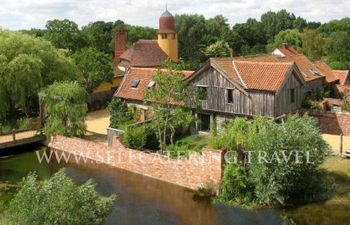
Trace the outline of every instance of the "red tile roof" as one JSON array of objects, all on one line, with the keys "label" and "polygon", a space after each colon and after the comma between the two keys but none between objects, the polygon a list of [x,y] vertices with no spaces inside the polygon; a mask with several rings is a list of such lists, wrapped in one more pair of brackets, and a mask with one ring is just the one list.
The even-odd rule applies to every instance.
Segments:
[{"label": "red tile roof", "polygon": [[293,63],[282,63],[260,62],[236,61],[232,61],[247,88],[256,90],[277,91],[293,67]]},{"label": "red tile roof", "polygon": [[340,81],[340,85],[346,85],[347,83],[346,84],[347,80],[349,80],[350,79],[349,75],[349,71],[347,70],[333,70],[333,74],[334,73],[336,77],[338,77]]},{"label": "red tile roof", "polygon": [[342,93],[346,95],[344,96],[350,96],[350,85],[339,85],[335,86],[337,87],[339,93]]},{"label": "red tile roof", "polygon": [[337,82],[338,78],[328,66],[327,64],[321,61],[314,63],[310,60],[304,55],[300,53],[292,47],[285,47],[283,48],[279,48],[275,50],[283,54],[284,55],[275,54],[277,55],[271,54],[267,54],[252,56],[248,56],[236,58],[237,59],[246,61],[267,62],[294,62],[297,66],[302,74],[306,82],[312,81],[318,79],[325,79],[327,83]]},{"label": "red tile roof", "polygon": [[325,75],[327,84],[328,83],[333,83],[339,81],[339,79],[329,66],[323,61],[317,61],[315,64],[319,70],[320,70],[321,74]]},{"label": "red tile roof", "polygon": [[294,63],[288,62],[260,62],[243,60],[232,58],[216,58],[212,61],[222,70],[234,81],[239,84],[245,89],[258,90],[270,91],[275,92],[279,89],[281,85],[293,67]]},{"label": "red tile roof", "polygon": [[[116,97],[133,100],[138,100],[143,101],[144,99],[144,94],[148,87],[148,85],[152,80],[153,76],[157,73],[158,69],[154,68],[131,68],[127,73],[124,78],[121,84],[121,85],[117,91],[114,95]],[[133,88],[132,89],[131,84],[133,80],[140,80],[140,82],[137,88]],[[185,77],[189,77],[194,71],[182,71],[185,76]]]},{"label": "red tile roof", "polygon": [[121,64],[122,66],[137,67],[158,67],[162,65],[164,61],[168,58],[168,56],[159,46],[157,40],[140,40],[135,43],[123,53],[120,57],[122,62]]}]

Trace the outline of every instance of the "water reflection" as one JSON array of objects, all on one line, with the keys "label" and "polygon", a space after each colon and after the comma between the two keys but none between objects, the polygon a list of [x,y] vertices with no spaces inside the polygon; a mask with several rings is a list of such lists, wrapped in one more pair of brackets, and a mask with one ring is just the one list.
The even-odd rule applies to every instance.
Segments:
[{"label": "water reflection", "polygon": [[113,193],[117,193],[118,197],[114,211],[108,220],[107,225],[138,225],[142,224],[159,225],[225,225],[229,224],[236,225],[277,225],[282,224],[281,219],[276,211],[269,209],[265,209],[250,211],[236,208],[232,208],[222,205],[215,205],[205,202],[193,201],[193,192],[183,188],[143,176],[127,172],[127,171],[113,169],[102,165],[92,165],[86,166],[68,165],[66,173],[79,183],[84,183],[88,178],[93,178],[97,184],[96,189],[102,194],[107,196]]},{"label": "water reflection", "polygon": [[71,164],[67,165],[45,164],[47,163],[39,164],[34,153],[26,153],[5,159],[0,160],[0,183],[6,181],[15,182],[19,181],[31,171],[35,169],[41,178],[46,178],[50,176],[61,167],[65,167],[67,174],[80,184],[90,179],[94,180],[96,184],[96,190],[103,195],[108,196],[114,193],[118,195],[114,210],[105,225],[232,225],[281,225],[282,223],[280,216],[275,210],[269,209],[265,209],[250,211],[236,208],[232,208],[222,205],[213,205],[207,202],[199,202],[193,200],[193,192],[175,185],[163,182],[136,174],[102,165],[79,165]]}]

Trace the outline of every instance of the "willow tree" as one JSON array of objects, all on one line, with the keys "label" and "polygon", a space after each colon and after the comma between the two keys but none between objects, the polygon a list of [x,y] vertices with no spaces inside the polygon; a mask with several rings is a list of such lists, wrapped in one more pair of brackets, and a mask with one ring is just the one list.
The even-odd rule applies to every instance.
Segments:
[{"label": "willow tree", "polygon": [[7,116],[13,116],[15,111],[21,111],[28,115],[37,109],[37,94],[42,87],[49,85],[56,81],[71,80],[75,79],[75,68],[74,64],[48,42],[41,39],[37,38],[17,32],[9,31],[0,29],[0,98],[1,102],[0,107],[0,119],[3,119]]},{"label": "willow tree", "polygon": [[76,82],[64,82],[60,83],[55,83],[44,90],[40,94],[45,106],[46,121],[45,122],[44,133],[49,137],[56,135],[72,136],[76,137],[80,137],[84,136],[86,129],[85,122],[85,118],[87,111],[87,104],[86,102],[87,94],[84,88],[83,88]]}]

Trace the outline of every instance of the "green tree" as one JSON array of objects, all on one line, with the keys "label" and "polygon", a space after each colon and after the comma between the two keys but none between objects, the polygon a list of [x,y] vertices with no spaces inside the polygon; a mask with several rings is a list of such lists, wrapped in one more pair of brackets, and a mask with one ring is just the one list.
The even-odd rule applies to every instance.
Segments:
[{"label": "green tree", "polygon": [[19,32],[15,32],[4,30],[0,30],[0,78],[1,82],[0,98],[2,102],[0,105],[0,119],[4,120],[7,117],[13,117],[16,111],[21,111],[28,115],[34,113],[37,109],[38,104],[37,95],[39,89],[56,81],[71,80],[75,79],[75,67],[73,63],[57,50],[48,42]]},{"label": "green tree", "polygon": [[305,29],[303,33],[302,34],[302,49],[304,53],[307,56],[311,59],[314,60],[318,60],[322,58],[324,54],[325,40],[318,34],[317,34],[315,30]]},{"label": "green tree", "polygon": [[348,33],[344,31],[337,31],[339,32],[334,32],[330,34],[326,41],[326,47],[325,45],[326,50],[327,58],[328,63],[335,69],[346,69],[350,68],[350,38],[349,33]]},{"label": "green tree", "polygon": [[225,57],[230,56],[231,51],[230,48],[230,47],[227,42],[221,41],[217,41],[217,42],[209,46],[204,50],[204,54],[208,57]]},{"label": "green tree", "polygon": [[103,82],[111,82],[114,75],[113,71],[112,62],[112,58],[107,54],[99,51],[94,48],[84,48],[71,55],[76,64],[79,71],[78,80],[85,89],[90,93],[96,88]]},{"label": "green tree", "polygon": [[153,39],[157,38],[157,30],[153,28],[137,26],[126,25],[126,27],[128,35],[127,42],[127,46],[131,46],[134,43],[141,39]]},{"label": "green tree", "polygon": [[102,197],[95,191],[95,187],[91,180],[80,186],[78,186],[69,178],[65,175],[64,170],[60,170],[49,179],[40,184],[37,174],[31,174],[23,180],[19,191],[11,201],[7,212],[12,223],[18,225],[26,225],[30,224],[35,225],[94,225],[102,224],[113,209],[113,205],[116,198],[115,195],[108,197]]},{"label": "green tree", "polygon": [[28,117],[31,113],[31,109],[35,107],[29,99],[35,99],[35,97],[43,85],[41,74],[41,72],[44,66],[40,59],[31,56],[26,54],[21,54],[14,58],[8,65],[8,70],[9,74],[7,82],[8,82],[8,86],[12,85],[8,92],[13,95],[13,101],[17,103],[17,107],[21,108]]},{"label": "green tree", "polygon": [[87,26],[82,27],[82,28],[81,32],[83,36],[87,43],[87,46],[97,49],[99,51],[110,54],[114,52],[110,45],[114,36],[113,33],[113,23],[111,22],[96,21],[96,22],[89,23]]},{"label": "green tree", "polygon": [[70,51],[70,53],[72,53],[80,49],[84,46],[86,45],[85,41],[82,36],[78,26],[76,23],[67,19],[62,20],[54,19],[56,20],[51,20],[47,21],[46,26],[47,32],[46,32],[44,37],[48,40],[56,47],[62,49],[66,49]]},{"label": "green tree", "polygon": [[236,37],[234,41],[228,41],[231,47],[236,55],[245,55],[261,53],[265,52],[266,39],[264,30],[263,29],[262,23],[254,19],[249,18],[246,23],[236,24],[232,29],[233,33]]},{"label": "green tree", "polygon": [[188,15],[183,14],[183,15],[175,15],[176,24],[176,28],[178,33],[179,45],[179,53],[181,57],[186,62],[192,65],[192,69],[197,68],[201,62],[208,58],[198,49],[204,49],[208,43],[204,43],[202,41],[206,31],[206,21],[204,16],[196,15]]},{"label": "green tree", "polygon": [[176,128],[183,127],[188,127],[194,121],[194,117],[192,116],[190,108],[186,107],[184,103],[191,105],[197,104],[196,101],[195,92],[184,80],[185,77],[183,73],[172,69],[172,66],[166,65],[167,70],[159,70],[153,78],[156,86],[147,90],[144,97],[145,101],[149,102],[151,107],[151,112],[149,113],[149,117],[152,121],[153,128],[155,131],[159,140],[161,152],[162,151],[166,150],[167,138],[169,135],[171,144],[173,144],[174,137]]},{"label": "green tree", "polygon": [[332,20],[327,23],[322,24],[318,29],[317,31],[320,33],[326,34],[327,35],[332,34],[330,33],[341,31],[350,33],[350,18],[344,18],[340,20]]},{"label": "green tree", "polygon": [[302,45],[302,36],[300,32],[296,29],[291,30],[289,29],[282,31],[275,36],[275,39],[273,43],[268,46],[268,50],[270,51],[276,48],[277,48],[281,47],[283,43],[287,43],[288,45],[293,47],[297,49],[300,49]]},{"label": "green tree", "polygon": [[270,12],[264,13],[261,17],[261,22],[264,29],[266,33],[266,39],[272,42],[275,36],[276,35],[283,30],[289,29],[293,29],[293,25],[296,18],[295,18],[294,14],[290,14],[285,10],[281,10],[276,13],[277,12],[268,11]]},{"label": "green tree", "polygon": [[44,129],[45,134],[49,137],[55,135],[59,135],[79,137],[84,136],[86,128],[85,123],[85,118],[87,111],[87,106],[86,101],[87,93],[78,83],[74,82],[63,82],[61,83],[55,83],[44,90],[45,91],[40,92],[40,95],[43,100],[45,105],[46,121]]},{"label": "green tree", "polygon": [[304,18],[300,17],[298,17],[294,20],[293,24],[293,28],[296,29],[298,29],[301,33],[307,26],[307,22]]},{"label": "green tree", "polygon": [[110,115],[110,127],[118,129],[124,123],[133,119],[129,112],[128,107],[125,101],[119,98],[113,98],[109,104],[108,106],[108,110]]}]

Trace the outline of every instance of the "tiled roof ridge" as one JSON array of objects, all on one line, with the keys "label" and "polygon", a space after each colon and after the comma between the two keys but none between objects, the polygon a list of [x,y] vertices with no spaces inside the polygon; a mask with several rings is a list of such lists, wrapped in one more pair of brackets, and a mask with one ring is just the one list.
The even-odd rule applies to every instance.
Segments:
[{"label": "tiled roof ridge", "polygon": [[152,43],[158,43],[157,40],[153,40],[143,39],[139,39],[138,41],[133,44],[141,43],[145,43],[152,44],[150,43],[154,44]]},{"label": "tiled roof ridge", "polygon": [[332,69],[333,72],[344,72],[349,73],[349,70],[336,70]]},{"label": "tiled roof ridge", "polygon": [[247,61],[233,60],[234,62],[239,63],[252,64],[256,64],[271,65],[292,65],[296,62],[292,61],[294,62],[276,62],[278,61],[270,62],[265,62],[251,61],[245,60]]},{"label": "tiled roof ridge", "polygon": [[[155,70],[159,70],[159,69],[163,71],[169,70],[165,68],[157,68],[141,67],[129,67],[132,69],[143,70],[150,71]],[[196,71],[190,70],[176,70],[179,72],[194,72]]]}]

